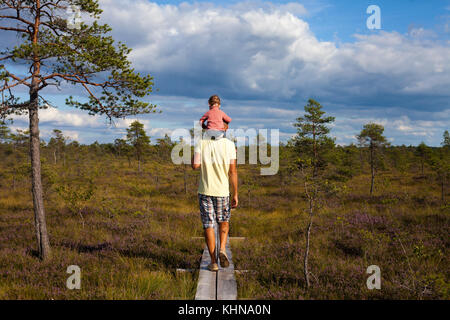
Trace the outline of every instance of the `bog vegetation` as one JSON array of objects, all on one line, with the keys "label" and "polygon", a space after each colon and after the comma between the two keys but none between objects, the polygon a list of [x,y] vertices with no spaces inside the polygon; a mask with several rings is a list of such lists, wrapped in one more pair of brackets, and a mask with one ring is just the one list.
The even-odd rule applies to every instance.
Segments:
[{"label": "bog vegetation", "polygon": [[[88,99],[67,98],[65,104],[110,119],[156,112],[156,107],[146,101],[153,89],[153,77],[136,73],[128,56],[131,51],[125,44],[112,40],[109,25],[100,25],[98,20],[102,12],[97,0],[25,1],[0,0],[0,31],[15,37],[17,45],[0,52],[0,299],[192,299],[195,293],[197,273],[176,274],[176,268],[196,269],[201,261],[202,243],[191,238],[202,234],[196,195],[197,176],[186,165],[176,166],[171,161],[170,155],[174,142],[167,136],[152,143],[141,123],[133,122],[127,132],[126,139],[118,139],[111,143],[83,145],[69,139],[56,127],[48,144],[39,137],[39,110],[51,104],[41,95],[49,85],[63,90],[62,83],[82,88]],[[355,145],[337,146],[330,136],[330,125],[335,119],[326,115],[318,101],[309,100],[304,113],[296,122],[297,134],[288,144],[280,146],[280,171],[274,176],[259,176],[259,165],[241,165],[239,171],[241,205],[232,215],[231,235],[246,237],[246,242],[232,244],[237,269],[248,270],[238,277],[239,298],[296,299],[325,299],[360,298],[449,299],[448,247],[449,221],[448,190],[450,139],[448,131],[444,133],[442,147],[416,146],[390,146],[381,125],[369,122],[362,128]],[[381,267],[382,290],[367,290],[366,270],[371,264]],[[70,265],[80,266],[82,274],[81,290],[66,289],[67,269]],[[5,120],[11,116],[21,114],[29,116],[29,131],[10,131]],[[66,9],[76,5],[92,23],[74,25],[67,20]],[[16,89],[24,86],[29,93],[28,100],[17,94]]]},{"label": "bog vegetation", "polygon": [[[240,165],[238,169],[240,190],[240,207],[232,213],[231,236],[247,237],[243,242],[231,241],[236,269],[249,271],[237,275],[239,298],[286,299],[449,299],[449,220],[448,189],[450,137],[445,131],[441,147],[389,145],[380,125],[372,123],[362,127],[356,144],[336,146],[327,127],[334,119],[325,115],[319,103],[310,99],[303,116],[297,119],[298,136],[280,147],[280,170],[276,176],[259,176],[259,165]],[[126,139],[119,139],[111,143],[83,145],[66,137],[63,131],[56,129],[48,143],[41,141],[43,187],[52,257],[41,262],[36,251],[30,172],[28,131],[11,132],[5,123],[0,128],[0,293],[1,299],[121,299],[191,299],[195,296],[197,273],[176,273],[177,268],[198,269],[203,246],[202,241],[194,238],[202,235],[196,194],[198,173],[171,162],[170,155],[174,142],[168,137],[151,141],[140,123],[132,123]],[[67,269],[70,265],[79,265],[82,273],[81,290],[66,289]],[[381,290],[368,290],[366,268],[377,264],[381,270]]]}]

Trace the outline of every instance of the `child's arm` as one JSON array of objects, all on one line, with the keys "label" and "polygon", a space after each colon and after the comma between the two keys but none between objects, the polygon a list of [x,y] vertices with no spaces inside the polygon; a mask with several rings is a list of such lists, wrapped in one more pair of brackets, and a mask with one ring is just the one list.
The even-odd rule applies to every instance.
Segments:
[{"label": "child's arm", "polygon": [[203,129],[206,129],[205,121],[209,118],[209,112],[206,112],[200,119],[200,123]]},{"label": "child's arm", "polygon": [[222,117],[223,121],[228,122],[226,123],[230,123],[232,120],[227,114],[222,111]]}]

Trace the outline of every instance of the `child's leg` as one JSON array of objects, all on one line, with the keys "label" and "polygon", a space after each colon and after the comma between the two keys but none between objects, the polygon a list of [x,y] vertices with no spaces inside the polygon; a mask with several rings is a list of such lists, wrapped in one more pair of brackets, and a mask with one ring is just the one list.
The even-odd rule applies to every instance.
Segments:
[{"label": "child's leg", "polygon": [[206,134],[206,138],[209,139],[214,140],[218,140],[224,137],[225,133],[225,131],[212,129],[210,129],[205,132]]}]

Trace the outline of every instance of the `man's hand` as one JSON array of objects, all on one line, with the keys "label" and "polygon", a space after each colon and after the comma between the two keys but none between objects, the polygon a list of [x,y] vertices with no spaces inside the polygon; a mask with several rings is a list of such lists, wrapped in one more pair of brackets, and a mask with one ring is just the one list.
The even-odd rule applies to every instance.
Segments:
[{"label": "man's hand", "polygon": [[238,204],[238,195],[236,195],[238,194],[234,195],[232,200],[231,207],[233,209],[237,208]]},{"label": "man's hand", "polygon": [[236,159],[231,159],[230,163],[229,172],[230,181],[233,188],[233,198],[231,204],[231,208],[233,209],[237,207],[238,205],[238,180],[236,164]]}]

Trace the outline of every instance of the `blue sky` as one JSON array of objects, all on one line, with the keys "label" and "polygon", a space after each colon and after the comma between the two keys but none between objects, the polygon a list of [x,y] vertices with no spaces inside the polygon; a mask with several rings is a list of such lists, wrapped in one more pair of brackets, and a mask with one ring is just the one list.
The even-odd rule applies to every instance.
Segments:
[{"label": "blue sky", "polygon": [[[432,0],[428,1],[418,0],[338,0],[333,1],[319,0],[291,1],[292,0],[274,0],[270,3],[277,4],[285,4],[295,2],[303,5],[309,13],[306,18],[316,36],[322,40],[334,40],[336,36],[343,41],[353,41],[352,35],[355,33],[371,33],[366,27],[366,20],[368,16],[365,11],[369,5],[378,5],[382,11],[382,29],[386,31],[396,31],[402,33],[406,33],[411,27],[420,27],[434,30],[444,37],[445,15],[447,15],[445,8],[450,5],[450,1],[444,0]],[[212,3],[223,6],[227,6],[243,2],[238,0],[218,0],[214,1],[196,1],[203,2]],[[184,2],[195,2],[193,1],[174,0],[170,1],[152,1],[161,4],[169,4],[178,5]],[[257,4],[260,1],[252,1]]]},{"label": "blue sky", "polygon": [[[293,122],[301,115],[307,99],[311,97],[321,102],[326,112],[336,117],[331,133],[339,144],[348,144],[356,141],[354,137],[366,122],[375,121],[385,126],[385,134],[393,144],[417,144],[423,141],[430,145],[439,145],[444,131],[450,127],[450,1],[388,0],[362,1],[358,0],[250,1],[200,1],[99,0],[104,12],[101,21],[112,26],[114,38],[123,42],[133,49],[130,58],[138,72],[153,74],[158,91],[148,100],[159,105],[162,114],[139,116],[153,140],[180,127],[189,128],[206,110],[208,96],[218,93],[223,99],[223,110],[233,118],[233,128],[278,128],[284,141],[295,133]],[[84,97],[83,91],[66,88],[59,93],[51,88],[44,95],[59,108],[41,111],[41,124],[43,136],[47,140],[53,128],[59,128],[74,139],[86,144],[94,141],[111,142],[125,134],[125,128],[133,119],[119,120],[116,127],[108,127],[102,118],[89,116],[77,110],[64,107],[64,98],[69,93]],[[378,5],[381,10],[381,30],[369,30],[366,26],[367,15],[366,10],[369,5]],[[26,127],[26,118],[16,118],[14,128]]]}]

